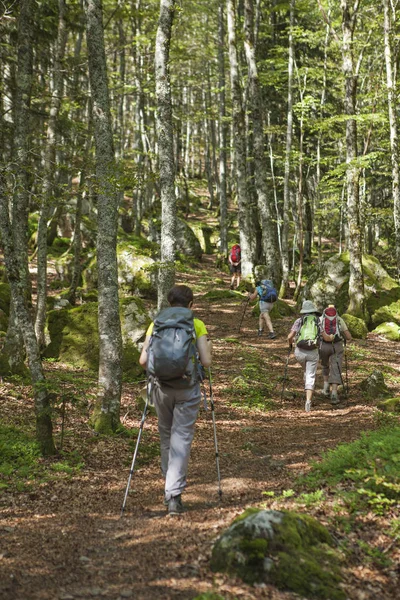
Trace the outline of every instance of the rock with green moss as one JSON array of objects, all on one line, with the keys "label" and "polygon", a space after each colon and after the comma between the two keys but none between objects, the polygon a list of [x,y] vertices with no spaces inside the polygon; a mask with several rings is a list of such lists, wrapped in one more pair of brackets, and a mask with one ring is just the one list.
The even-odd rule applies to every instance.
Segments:
[{"label": "rock with green moss", "polygon": [[379,370],[375,369],[368,377],[361,381],[359,385],[365,397],[370,400],[374,400],[386,396],[390,393],[388,388],[385,382],[383,373]]},{"label": "rock with green moss", "polygon": [[178,218],[177,220],[176,243],[176,250],[181,253],[187,256],[193,257],[199,260],[201,259],[203,252],[201,245],[196,235],[189,225],[182,219]]},{"label": "rock with green moss", "polygon": [[[302,292],[302,299],[312,300],[319,308],[323,308],[329,304],[335,304],[340,315],[345,312],[349,304],[349,286],[350,266],[349,255],[347,252],[340,255],[336,255],[327,260],[324,264],[311,275]],[[391,278],[376,258],[370,255],[363,255],[362,260],[364,278],[366,302],[366,308],[369,318],[381,307],[400,300],[400,287],[395,280]]]},{"label": "rock with green moss", "polygon": [[[272,319],[276,318],[280,318],[293,315],[295,310],[288,304],[284,301],[279,299],[274,303],[270,313]],[[258,301],[254,307],[253,306],[252,313],[253,316],[258,317],[260,313],[259,304]]]},{"label": "rock with green moss", "polygon": [[382,323],[393,322],[400,326],[400,300],[388,305],[381,307],[375,311],[372,315],[372,324],[376,326]]},{"label": "rock with green moss", "polygon": [[205,223],[191,223],[190,226],[197,238],[200,244],[202,252],[210,255],[213,251],[212,236],[214,232],[214,229]]},{"label": "rock with green moss", "polygon": [[379,402],[377,405],[378,408],[384,412],[387,412],[400,413],[400,397],[392,397],[394,398],[389,398]]},{"label": "rock with green moss", "polygon": [[351,334],[354,339],[366,339],[368,333],[368,329],[365,321],[350,314],[346,313],[341,315],[347,326]]},{"label": "rock with green moss", "polygon": [[[78,367],[97,371],[99,362],[98,313],[98,305],[95,301],[75,308],[49,311],[47,325],[50,341],[44,352],[45,357],[58,359],[63,362]],[[143,372],[138,363],[139,353],[137,342],[145,333],[150,321],[143,304],[139,298],[125,298],[120,301],[120,313],[123,342],[123,358],[122,365],[124,378],[131,381]]]},{"label": "rock with green moss", "polygon": [[384,336],[386,338],[393,341],[400,341],[400,327],[398,323],[392,322],[386,322],[382,323],[375,328],[372,333]]},{"label": "rock with green moss", "polygon": [[213,571],[228,573],[239,577],[248,584],[263,583],[273,584],[280,589],[293,591],[302,596],[327,600],[344,600],[346,595],[339,586],[341,579],[339,558],[334,548],[334,542],[327,529],[314,519],[306,515],[284,511],[248,509],[234,521],[216,542],[213,548],[211,560],[211,567]]}]

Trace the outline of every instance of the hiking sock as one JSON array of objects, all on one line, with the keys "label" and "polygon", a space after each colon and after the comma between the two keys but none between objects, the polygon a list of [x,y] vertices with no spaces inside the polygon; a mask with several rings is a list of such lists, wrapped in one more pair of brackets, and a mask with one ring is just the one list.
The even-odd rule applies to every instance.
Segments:
[{"label": "hiking sock", "polygon": [[311,400],[306,400],[305,406],[305,410],[306,412],[310,412],[311,410]]}]

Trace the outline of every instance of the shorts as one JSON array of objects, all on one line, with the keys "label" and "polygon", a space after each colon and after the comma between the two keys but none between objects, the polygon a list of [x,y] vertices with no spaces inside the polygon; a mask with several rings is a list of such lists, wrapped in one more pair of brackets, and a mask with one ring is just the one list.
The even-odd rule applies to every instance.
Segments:
[{"label": "shorts", "polygon": [[231,274],[233,274],[238,273],[236,274],[241,274],[241,265],[239,264],[237,265],[229,264],[229,266]]},{"label": "shorts", "polygon": [[260,300],[259,304],[260,312],[261,314],[266,313],[268,313],[273,307],[273,303],[269,302],[262,301]]}]

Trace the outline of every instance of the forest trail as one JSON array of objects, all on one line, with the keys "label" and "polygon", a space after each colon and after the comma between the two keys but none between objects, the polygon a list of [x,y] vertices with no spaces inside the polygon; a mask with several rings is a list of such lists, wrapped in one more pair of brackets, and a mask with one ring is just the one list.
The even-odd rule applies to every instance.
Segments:
[{"label": "forest trail", "polygon": [[[212,543],[220,532],[247,507],[266,502],[275,508],[279,505],[262,493],[290,489],[298,475],[308,470],[311,460],[318,459],[323,451],[359,437],[360,432],[376,427],[375,408],[360,401],[356,385],[373,367],[390,363],[397,369],[396,345],[376,339],[354,342],[358,361],[349,361],[350,394],[347,405],[334,410],[318,394],[311,413],[305,413],[301,370],[292,356],[289,363],[288,393],[281,404],[282,379],[287,355],[286,337],[293,319],[289,317],[274,321],[278,337],[273,341],[257,337],[257,320],[247,307],[240,334],[237,329],[245,306],[238,297],[211,302],[203,297],[205,291],[217,288],[216,278],[225,278],[225,290],[229,284],[229,277],[216,272],[211,257],[206,257],[200,267],[179,275],[178,282],[191,284],[195,290],[195,312],[206,324],[213,342],[213,383],[223,497],[219,503],[211,413],[202,407],[199,415],[189,470],[189,484],[184,497],[187,512],[179,518],[168,517],[163,503],[163,484],[159,468],[159,456],[150,457],[158,442],[156,417],[148,416],[139,455],[148,459],[139,463],[133,478],[124,518],[119,517],[134,446],[124,438],[94,437],[87,424],[87,415],[80,415],[71,407],[68,415],[66,447],[79,450],[86,465],[77,476],[41,483],[28,493],[3,494],[1,509],[0,596],[1,600],[66,600],[100,598],[111,600],[130,598],[141,600],[189,600],[202,592],[215,590],[226,598],[288,600],[299,596],[267,586],[250,587],[237,580],[210,573],[209,560]],[[349,599],[364,600],[397,598],[395,590],[371,568],[366,571],[348,564],[345,583]],[[138,428],[141,412],[132,405],[132,395],[138,391],[138,386],[124,386],[123,409],[124,425]],[[28,411],[18,398],[8,395],[0,411]],[[246,407],[253,389],[258,390],[252,410]],[[324,513],[303,508],[324,522]],[[265,398],[267,410],[261,410],[260,399]],[[319,372],[319,389],[323,380]]]}]

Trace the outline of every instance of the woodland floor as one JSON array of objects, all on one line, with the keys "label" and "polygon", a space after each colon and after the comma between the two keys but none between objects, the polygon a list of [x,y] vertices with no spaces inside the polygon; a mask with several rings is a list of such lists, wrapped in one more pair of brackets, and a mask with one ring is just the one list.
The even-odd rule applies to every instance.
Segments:
[{"label": "woodland floor", "polygon": [[[129,598],[148,600],[189,600],[202,592],[215,591],[227,599],[259,599],[289,600],[300,597],[268,586],[250,587],[237,580],[210,572],[209,561],[213,540],[246,507],[263,505],[274,508],[292,508],[294,500],[275,500],[262,493],[273,490],[278,495],[293,487],[296,477],[310,469],[310,461],[319,459],[323,451],[358,438],[361,432],[378,427],[378,410],[363,401],[357,386],[374,368],[392,367],[393,380],[388,382],[395,395],[399,395],[399,345],[376,338],[355,342],[349,355],[348,374],[350,389],[348,404],[334,410],[318,393],[311,413],[304,412],[301,369],[291,357],[288,368],[289,380],[284,400],[280,400],[287,350],[286,337],[293,319],[289,317],[274,322],[278,338],[272,341],[256,337],[257,321],[247,309],[240,334],[238,328],[245,304],[234,298],[210,302],[201,297],[203,292],[218,287],[214,279],[223,277],[228,288],[229,278],[215,270],[211,257],[206,256],[200,266],[179,276],[179,282],[192,284],[196,292],[195,312],[206,324],[214,344],[213,383],[223,494],[219,502],[211,414],[201,408],[191,457],[188,488],[183,499],[188,511],[181,517],[168,517],[163,503],[163,483],[159,469],[159,457],[149,451],[156,448],[158,439],[156,417],[149,415],[139,454],[149,459],[140,462],[134,475],[124,517],[120,520],[120,511],[132,457],[133,442],[125,437],[94,436],[87,423],[88,404],[67,404],[64,450],[80,452],[85,464],[80,473],[71,477],[61,475],[52,481],[36,482],[26,492],[6,491],[0,496],[0,598],[10,600],[65,600],[99,598],[110,600]],[[357,559],[356,550],[344,568],[344,587],[350,600],[400,599],[400,551],[385,533],[385,517],[362,515],[356,534],[349,533],[349,544],[356,548],[356,537],[372,547],[382,548],[393,561],[391,567],[384,568]],[[0,417],[6,423],[33,426],[33,407],[24,390],[15,395],[15,384],[2,383]],[[235,394],[234,378],[250,367],[268,382],[267,410],[250,409],[240,405],[246,400]],[[140,386],[124,385],[122,414],[125,427],[137,428],[142,414],[132,401]],[[329,500],[318,506],[294,508],[313,515],[332,529]],[[56,420],[55,437],[59,439],[60,418]],[[50,365],[45,368],[62,370],[62,366]]]}]

